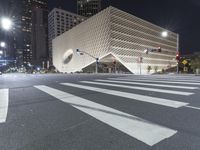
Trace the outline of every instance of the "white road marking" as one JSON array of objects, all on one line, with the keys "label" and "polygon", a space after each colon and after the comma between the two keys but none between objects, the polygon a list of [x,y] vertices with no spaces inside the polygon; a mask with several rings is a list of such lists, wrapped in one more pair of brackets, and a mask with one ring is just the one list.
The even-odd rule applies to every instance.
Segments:
[{"label": "white road marking", "polygon": [[9,95],[9,90],[7,89],[0,89],[0,123],[2,123],[6,122],[7,115],[8,109]]},{"label": "white road marking", "polygon": [[135,85],[145,85],[149,86],[164,87],[173,88],[188,89],[200,89],[197,87],[192,87],[178,86],[163,84],[154,84],[146,83],[138,82],[134,82],[120,81],[116,80],[118,81],[111,80],[113,81],[109,80],[94,80],[97,81],[103,82],[116,83],[128,84]]},{"label": "white road marking", "polygon": [[[148,79],[163,80],[171,80],[186,81],[194,81],[195,82],[199,80],[200,78],[196,78],[192,77],[185,78],[181,77],[182,78],[175,76],[177,77],[170,77],[172,76],[166,77],[157,77],[151,76],[148,76],[144,77],[138,77],[136,78],[143,79]],[[123,77],[118,77],[121,78]],[[134,78],[133,76],[132,79]]]},{"label": "white road marking", "polygon": [[177,131],[158,125],[142,119],[136,116],[131,115],[117,110],[85,99],[70,94],[62,91],[45,86],[34,86],[38,89],[62,101],[71,105],[77,109],[93,117],[114,128],[119,130],[124,133],[140,141],[145,143],[150,146],[152,146],[160,142],[165,139],[170,137],[177,133]]},{"label": "white road marking", "polygon": [[179,108],[188,105],[188,103],[187,103],[176,101],[160,98],[153,97],[136,94],[124,92],[113,90],[106,89],[94,87],[86,86],[77,84],[69,83],[61,83],[61,85],[69,86],[78,88],[88,90],[102,93],[112,95],[126,98],[139,101],[151,103],[164,106],[175,108]]},{"label": "white road marking", "polygon": [[193,109],[200,110],[200,108],[199,107],[189,106],[190,105],[186,106],[185,107]]},{"label": "white road marking", "polygon": [[190,82],[188,83],[192,82],[196,83],[200,83],[200,80],[199,82],[197,78],[197,80],[185,79],[179,79],[173,78],[175,79],[167,78],[128,78],[131,79],[145,80],[151,80],[160,81],[164,81],[177,82]]},{"label": "white road marking", "polygon": [[158,80],[160,81],[156,80],[148,80],[144,79],[146,80],[136,79],[132,79],[118,78],[109,78],[109,80],[114,80],[118,79],[116,80],[130,81],[138,81],[145,82],[149,82],[153,83],[151,82],[160,83],[169,83],[176,84],[191,85],[200,85],[200,83],[198,83],[190,82],[192,83],[188,82],[180,82],[172,81],[168,81]]},{"label": "white road marking", "polygon": [[132,89],[140,90],[149,91],[163,93],[173,94],[177,95],[181,95],[188,96],[193,94],[195,93],[188,92],[184,92],[172,90],[166,90],[162,89],[150,88],[145,87],[131,86],[119,84],[115,84],[103,83],[98,82],[84,81],[80,81],[83,83],[98,85],[110,86],[115,87],[125,88]]}]

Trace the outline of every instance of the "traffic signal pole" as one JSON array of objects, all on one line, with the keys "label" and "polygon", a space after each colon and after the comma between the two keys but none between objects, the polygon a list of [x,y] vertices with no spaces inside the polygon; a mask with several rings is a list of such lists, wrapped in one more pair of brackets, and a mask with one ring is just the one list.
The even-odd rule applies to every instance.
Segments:
[{"label": "traffic signal pole", "polygon": [[99,58],[95,57],[92,55],[84,51],[80,51],[79,49],[76,49],[77,54],[81,55],[85,54],[95,59],[96,61],[95,73],[97,74],[98,72],[98,70]]},{"label": "traffic signal pole", "polygon": [[96,74],[98,74],[98,66],[99,58],[96,58]]},{"label": "traffic signal pole", "polygon": [[[177,54],[179,54],[179,34],[177,34]],[[179,58],[177,61],[177,74],[179,74]],[[179,57],[180,57],[180,56],[179,55]]]}]

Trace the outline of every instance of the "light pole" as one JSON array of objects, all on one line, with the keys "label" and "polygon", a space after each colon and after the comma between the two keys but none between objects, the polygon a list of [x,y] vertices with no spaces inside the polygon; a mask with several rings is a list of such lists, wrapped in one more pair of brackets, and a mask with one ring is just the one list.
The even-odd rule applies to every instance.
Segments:
[{"label": "light pole", "polygon": [[98,57],[94,57],[94,56],[84,51],[80,51],[79,49],[76,49],[77,54],[82,55],[86,54],[87,55],[95,59],[96,63],[96,68],[95,66],[96,70],[95,68],[96,75],[98,72],[98,68],[99,58]]},{"label": "light pole", "polygon": [[2,49],[1,54],[2,54],[5,61],[5,66],[7,64],[6,59],[6,49],[5,51],[6,43],[4,42],[0,42],[0,46]]},{"label": "light pole", "polygon": [[140,65],[140,75],[142,74],[141,70],[142,71],[141,69],[143,61],[143,57],[140,55],[138,59],[138,61]]},{"label": "light pole", "polygon": [[[6,31],[7,31],[11,30],[13,23],[11,19],[7,17],[4,17],[0,18],[0,28],[1,28]],[[6,56],[7,58],[6,53],[6,49],[5,51],[6,43],[5,42],[1,42],[0,45],[1,49],[2,47],[3,49],[4,56],[5,62],[6,65]]]},{"label": "light pole", "polygon": [[[179,34],[177,34],[177,52],[176,50],[177,54],[175,55],[178,55],[178,56],[175,57],[179,57],[179,40]],[[161,34],[163,38],[164,36],[164,38],[168,37],[168,32],[167,31],[163,31]],[[177,74],[179,74],[179,61],[177,58]]]},{"label": "light pole", "polygon": [[[179,34],[177,34],[177,54],[179,55]],[[177,60],[177,74],[179,74],[179,60]],[[180,57],[181,56],[179,56],[179,57]]]},{"label": "light pole", "polygon": [[[155,49],[152,49],[152,48],[148,48],[144,50],[144,52],[145,54],[149,54],[149,52],[162,52],[162,50],[161,47],[159,47]],[[168,34],[168,31],[163,31],[161,32],[161,37],[163,37],[163,38],[167,38],[169,34]],[[138,58],[141,59],[141,57]],[[140,71],[140,74],[141,74],[141,71]],[[140,70],[142,70],[140,69]],[[140,67],[141,68],[141,67]]]}]

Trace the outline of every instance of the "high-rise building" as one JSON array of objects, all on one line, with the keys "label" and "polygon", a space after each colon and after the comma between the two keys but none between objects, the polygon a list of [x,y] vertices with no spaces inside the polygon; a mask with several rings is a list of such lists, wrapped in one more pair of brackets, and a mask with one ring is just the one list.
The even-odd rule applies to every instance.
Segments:
[{"label": "high-rise building", "polygon": [[77,0],[77,13],[82,16],[89,17],[90,17],[96,14],[101,11],[101,0]]},{"label": "high-rise building", "polygon": [[48,13],[47,4],[47,0],[43,1],[33,0],[32,5],[32,14],[31,18],[32,20],[31,41],[32,59],[32,64],[39,66],[43,66],[43,68],[46,61],[47,63],[48,59]]},{"label": "high-rise building", "polygon": [[56,8],[55,8],[49,13],[48,18],[48,34],[49,52],[49,56],[51,61],[52,55],[52,40],[61,34],[69,30],[75,26],[82,22],[87,18],[64,10]]},{"label": "high-rise building", "polygon": [[25,65],[32,64],[33,60],[33,51],[32,42],[37,43],[36,41],[31,41],[36,38],[34,38],[35,34],[33,36],[31,31],[36,29],[32,28],[37,26],[35,21],[37,21],[31,17],[34,17],[33,13],[36,13],[37,9],[39,12],[38,8],[42,9],[47,10],[47,0],[9,0],[9,4],[8,6],[10,9],[13,21],[14,21],[14,28],[12,32],[13,34],[13,40],[12,44],[13,50],[11,51],[15,52],[14,56],[16,60],[18,65]]},{"label": "high-rise building", "polygon": [[32,63],[35,65],[39,66],[43,66],[44,68],[44,63],[48,61],[48,25],[48,11],[44,9],[40,8],[34,8],[32,11],[32,23],[33,21],[32,28],[31,41],[32,59]]}]

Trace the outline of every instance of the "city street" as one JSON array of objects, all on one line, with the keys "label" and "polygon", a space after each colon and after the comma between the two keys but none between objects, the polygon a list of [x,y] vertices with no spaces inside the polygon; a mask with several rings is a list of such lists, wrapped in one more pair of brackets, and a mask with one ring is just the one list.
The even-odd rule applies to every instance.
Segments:
[{"label": "city street", "polygon": [[137,75],[87,74],[4,74],[0,76],[0,150],[198,150],[200,146],[200,76],[190,75]]}]

